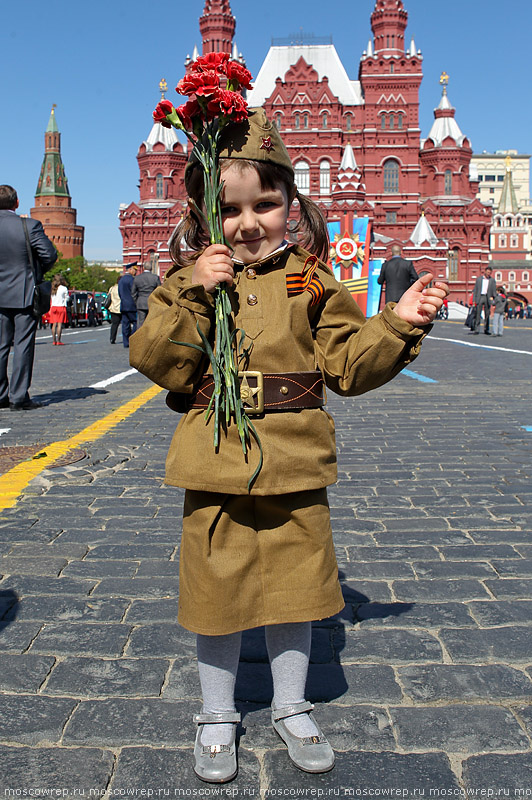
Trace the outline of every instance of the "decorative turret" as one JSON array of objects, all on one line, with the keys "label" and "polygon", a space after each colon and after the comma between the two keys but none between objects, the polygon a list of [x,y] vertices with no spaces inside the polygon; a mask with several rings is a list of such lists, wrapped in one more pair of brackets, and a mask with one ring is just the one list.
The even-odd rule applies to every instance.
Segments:
[{"label": "decorative turret", "polygon": [[235,19],[231,11],[229,0],[206,0],[205,5],[204,12],[199,21],[200,32],[202,36],[202,54],[205,55],[211,52],[225,52],[231,55],[233,44],[232,40],[235,31],[236,23]]},{"label": "decorative turret", "polygon": [[516,214],[519,210],[519,206],[513,185],[511,163],[511,158],[509,154],[505,160],[506,166],[505,176],[500,199],[497,211],[500,214]]},{"label": "decorative turret", "polygon": [[449,137],[453,139],[457,146],[462,146],[466,138],[462,132],[454,117],[455,117],[456,109],[452,107],[447,95],[447,86],[449,79],[449,75],[443,71],[439,79],[442,86],[442,96],[439,105],[434,111],[434,115],[435,119],[427,138],[432,140],[436,147],[441,146],[445,139]]},{"label": "decorative turret", "polygon": [[432,247],[437,247],[438,239],[431,226],[424,214],[423,212],[417,223],[413,232],[410,237],[409,241],[412,242],[415,247],[421,247],[424,243],[428,243]]},{"label": "decorative turret", "polygon": [[71,199],[60,150],[60,133],[57,126],[54,103],[52,107],[49,121],[45,132],[45,152],[35,196],[35,207],[31,209],[31,217],[41,221],[47,235],[65,258],[71,258],[83,254],[84,228],[76,224],[77,211],[71,207]]},{"label": "decorative turret", "polygon": [[339,201],[343,200],[363,202],[365,198],[365,187],[362,181],[362,174],[360,169],[357,164],[352,146],[349,142],[345,148],[342,156],[342,160],[338,172],[337,181],[333,186],[331,195],[334,201]]},{"label": "decorative turret", "polygon": [[55,117],[55,111],[56,105],[54,104],[51,111],[50,118],[45,133],[45,153],[35,195],[37,197],[48,195],[49,196],[62,195],[60,196],[70,197],[64,168],[61,157],[60,148],[60,133],[58,129]]},{"label": "decorative turret", "polygon": [[375,8],[371,16],[371,25],[374,37],[375,53],[380,53],[384,55],[399,55],[405,52],[404,34],[408,18],[408,14],[404,9],[402,0],[376,0]]}]

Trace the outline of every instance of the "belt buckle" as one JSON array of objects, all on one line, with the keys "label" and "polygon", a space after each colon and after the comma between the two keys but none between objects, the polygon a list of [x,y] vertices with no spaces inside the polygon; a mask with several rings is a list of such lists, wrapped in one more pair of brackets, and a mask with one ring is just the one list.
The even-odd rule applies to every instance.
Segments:
[{"label": "belt buckle", "polygon": [[[264,380],[263,373],[259,371],[246,370],[237,372],[240,383],[240,395],[246,414],[251,415],[256,415],[264,413]],[[248,377],[256,379],[256,386],[251,386],[248,381]]]}]

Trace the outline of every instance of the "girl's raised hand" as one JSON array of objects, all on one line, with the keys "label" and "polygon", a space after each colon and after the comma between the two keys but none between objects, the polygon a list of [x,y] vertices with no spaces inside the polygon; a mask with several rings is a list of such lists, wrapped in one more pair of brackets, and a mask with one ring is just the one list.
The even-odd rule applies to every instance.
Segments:
[{"label": "girl's raised hand", "polygon": [[196,284],[202,284],[207,292],[213,292],[219,284],[224,283],[230,286],[233,284],[234,271],[233,264],[231,257],[231,250],[224,244],[213,244],[208,246],[198,258],[195,264],[192,275],[192,282]]},{"label": "girl's raised hand", "polygon": [[428,285],[433,279],[433,274],[427,273],[419,278],[401,297],[394,310],[399,317],[415,326],[421,326],[432,322],[443,303],[443,299],[449,294],[449,288],[445,282],[436,282],[430,289]]}]

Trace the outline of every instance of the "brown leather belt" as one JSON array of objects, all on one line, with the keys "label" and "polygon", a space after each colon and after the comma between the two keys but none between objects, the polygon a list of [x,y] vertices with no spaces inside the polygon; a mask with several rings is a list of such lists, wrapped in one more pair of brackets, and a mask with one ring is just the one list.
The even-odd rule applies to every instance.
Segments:
[{"label": "brown leather belt", "polygon": [[[248,415],[254,415],[261,414],[267,411],[284,410],[290,410],[322,407],[325,402],[323,394],[323,383],[322,376],[320,371],[271,374],[250,370],[239,372],[241,395],[245,410]],[[190,408],[207,408],[211,399],[214,388],[213,375],[204,375]]]}]

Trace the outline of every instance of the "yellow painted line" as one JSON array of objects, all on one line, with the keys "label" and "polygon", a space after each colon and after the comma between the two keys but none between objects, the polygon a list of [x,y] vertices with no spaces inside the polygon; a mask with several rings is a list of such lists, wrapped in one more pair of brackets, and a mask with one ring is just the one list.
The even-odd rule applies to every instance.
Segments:
[{"label": "yellow painted line", "polygon": [[106,416],[98,420],[67,440],[52,443],[41,451],[44,455],[40,458],[38,453],[30,460],[18,464],[0,477],[0,511],[14,506],[19,495],[33,479],[60,457],[84,443],[95,441],[133,413],[163,390],[157,386],[153,386]]}]

